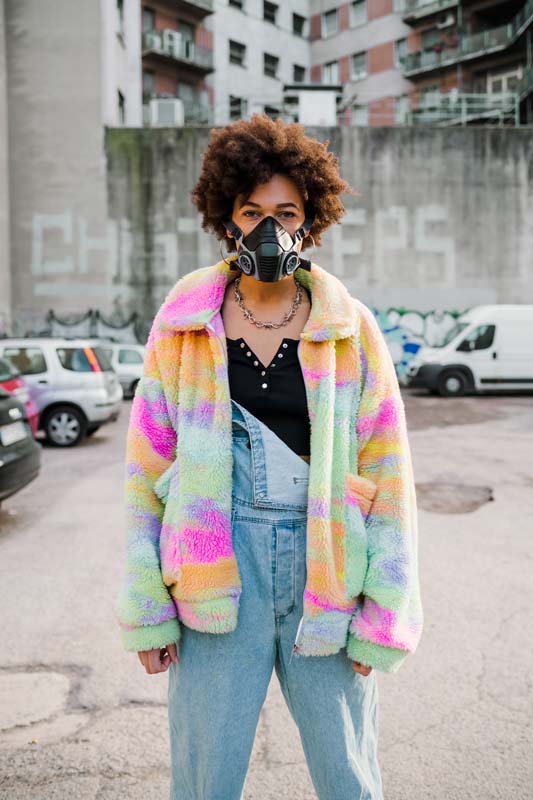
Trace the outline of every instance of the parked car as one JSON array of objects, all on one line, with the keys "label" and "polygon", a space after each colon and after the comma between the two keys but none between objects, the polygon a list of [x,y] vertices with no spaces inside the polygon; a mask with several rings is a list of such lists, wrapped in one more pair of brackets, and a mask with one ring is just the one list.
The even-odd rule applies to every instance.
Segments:
[{"label": "parked car", "polygon": [[133,397],[137,385],[142,375],[145,351],[145,346],[138,344],[132,344],[114,343],[106,341],[101,341],[99,345],[102,350],[110,361],[115,372],[123,389],[124,396],[129,398]]},{"label": "parked car", "polygon": [[443,396],[457,396],[482,393],[488,391],[533,390],[533,305],[520,305],[503,304],[476,306],[459,317],[441,345],[437,347],[421,347],[407,367],[404,384],[410,387],[423,387]]},{"label": "parked car", "polygon": [[0,387],[0,502],[17,492],[37,477],[40,469],[41,451],[41,445],[34,440],[31,427],[27,417],[24,404],[14,397],[11,393]]},{"label": "parked car", "polygon": [[96,346],[92,346],[84,339],[45,338],[0,339],[0,357],[11,362],[24,376],[39,411],[39,427],[51,444],[64,447],[76,445],[86,435],[91,435],[103,425],[117,419],[120,411],[123,394],[121,386],[105,354]]},{"label": "parked car", "polygon": [[39,414],[37,407],[31,396],[29,389],[19,371],[8,361],[4,359],[0,359],[0,387],[7,391],[20,402],[25,406],[26,415],[32,430],[33,437],[35,436],[38,428]]}]

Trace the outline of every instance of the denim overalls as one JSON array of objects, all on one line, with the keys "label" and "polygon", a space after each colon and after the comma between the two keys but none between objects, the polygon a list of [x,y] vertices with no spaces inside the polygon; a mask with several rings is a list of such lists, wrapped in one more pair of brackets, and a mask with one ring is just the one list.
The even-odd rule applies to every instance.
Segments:
[{"label": "denim overalls", "polygon": [[274,668],[287,704],[298,727],[309,771],[319,800],[383,800],[377,753],[378,723],[378,689],[375,669],[367,677],[355,673],[344,648],[336,655],[291,657],[303,608],[303,595],[306,579],[306,514],[309,465],[258,419],[232,399],[232,446],[233,450],[232,537],[242,583],[237,629],[220,635],[200,632],[182,625],[178,664],[170,664],[168,700],[171,753],[171,800],[238,800],[244,797],[243,788],[260,713]]}]

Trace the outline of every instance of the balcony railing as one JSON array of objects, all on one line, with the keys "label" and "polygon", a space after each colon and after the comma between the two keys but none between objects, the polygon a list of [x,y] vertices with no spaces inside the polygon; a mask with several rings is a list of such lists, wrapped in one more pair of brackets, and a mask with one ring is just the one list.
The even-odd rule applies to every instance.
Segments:
[{"label": "balcony railing", "polygon": [[448,93],[433,92],[421,98],[418,108],[408,111],[404,121],[408,125],[428,125],[447,126],[466,125],[474,121],[479,122],[484,120],[501,125],[508,124],[519,126],[520,122],[519,110],[520,104],[520,98],[517,92],[496,94],[478,93],[474,94],[466,93]]},{"label": "balcony railing", "polygon": [[213,70],[213,51],[200,46],[189,40],[182,38],[178,31],[174,31],[170,29],[159,31],[152,31],[143,33],[142,38],[143,55],[154,53],[189,64],[207,72]]},{"label": "balcony railing", "polygon": [[[205,102],[184,101],[182,100],[184,112],[184,124],[194,126],[212,126],[214,118],[212,107],[205,104]],[[160,99],[167,100],[172,99],[167,95],[162,95],[154,93],[145,92],[143,95],[143,121],[145,125],[149,125],[151,120],[150,107],[150,100],[155,99]]]},{"label": "balcony railing", "polygon": [[491,52],[505,49],[517,39],[533,20],[533,0],[528,0],[519,13],[508,23],[499,27],[471,34],[463,34],[458,37],[457,46],[449,46],[443,43],[440,50],[421,51],[404,56],[401,60],[404,73],[407,77],[413,74],[430,70]]},{"label": "balcony railing", "polygon": [[402,12],[402,16],[405,21],[410,20],[419,19],[425,16],[443,11],[458,5],[458,0],[404,0]]}]

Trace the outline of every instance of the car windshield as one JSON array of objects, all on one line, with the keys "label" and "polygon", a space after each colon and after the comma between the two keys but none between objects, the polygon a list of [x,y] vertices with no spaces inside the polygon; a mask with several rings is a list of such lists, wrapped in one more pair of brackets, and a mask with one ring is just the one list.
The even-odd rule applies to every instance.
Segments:
[{"label": "car windshield", "polygon": [[447,333],[442,341],[438,344],[433,345],[436,347],[443,347],[447,345],[452,341],[467,327],[468,327],[469,323],[465,322],[457,322]]}]

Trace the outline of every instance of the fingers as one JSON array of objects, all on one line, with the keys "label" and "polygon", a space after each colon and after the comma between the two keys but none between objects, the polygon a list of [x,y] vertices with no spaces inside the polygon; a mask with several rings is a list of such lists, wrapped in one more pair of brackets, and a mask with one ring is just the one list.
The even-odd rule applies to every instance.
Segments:
[{"label": "fingers", "polygon": [[172,662],[177,663],[179,663],[179,657],[177,653],[177,648],[176,644],[172,644],[167,646],[167,648],[166,648]]},{"label": "fingers", "polygon": [[372,667],[367,666],[363,665],[359,662],[353,661],[352,664],[354,671],[364,676],[368,676],[372,670]]},{"label": "fingers", "polygon": [[138,651],[138,658],[148,674],[158,674],[166,671],[172,662],[179,663],[179,659],[177,652],[176,644],[171,644],[166,647],[144,651]]}]

